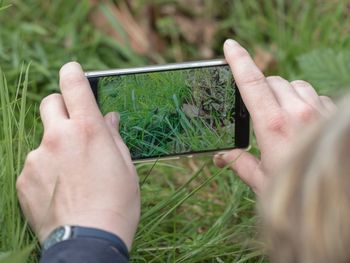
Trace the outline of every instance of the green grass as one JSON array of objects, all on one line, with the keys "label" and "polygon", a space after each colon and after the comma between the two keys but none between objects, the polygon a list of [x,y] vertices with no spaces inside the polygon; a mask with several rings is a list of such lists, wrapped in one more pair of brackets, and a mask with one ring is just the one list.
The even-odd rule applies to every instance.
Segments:
[{"label": "green grass", "polygon": [[116,111],[120,113],[120,128],[121,136],[129,147],[133,159],[144,158],[153,158],[172,154],[197,152],[213,149],[224,149],[234,147],[234,132],[233,119],[235,100],[235,88],[232,81],[232,75],[228,67],[224,66],[220,68],[190,69],[165,72],[157,72],[100,78],[97,87],[98,102],[104,114],[111,111]]},{"label": "green grass", "polygon": [[[253,221],[252,209],[254,205],[250,191],[242,184],[237,184],[232,176],[224,170],[218,171],[212,167],[208,168],[208,160],[202,160],[199,167],[196,167],[190,175],[185,163],[179,164],[170,163],[159,165],[159,169],[164,165],[172,165],[173,174],[162,174],[161,169],[148,179],[148,183],[142,185],[142,191],[146,191],[150,194],[143,199],[143,213],[138,233],[135,241],[134,252],[137,258],[143,258],[148,262],[159,262],[163,260],[183,262],[201,262],[205,259],[212,258],[222,259],[225,263],[231,258],[238,258],[249,253],[250,248],[246,241],[248,236],[254,237],[255,231],[249,222]],[[139,172],[150,169],[146,166],[139,166]],[[240,199],[245,199],[245,202],[234,202]],[[178,183],[182,187],[175,187]],[[235,224],[238,227],[230,227]],[[160,185],[159,181],[164,181]]]},{"label": "green grass", "polygon": [[[16,256],[24,258],[30,253],[29,262],[37,262],[38,250],[31,248],[36,242],[21,216],[16,196],[14,183],[20,171],[26,153],[38,145],[43,130],[38,115],[38,103],[44,95],[58,90],[58,71],[61,65],[70,60],[79,60],[86,70],[138,66],[152,63],[193,60],[204,58],[200,46],[205,40],[194,43],[187,40],[185,33],[181,31],[176,23],[176,13],[190,18],[215,24],[215,34],[208,46],[218,58],[222,55],[222,42],[228,37],[234,37],[253,52],[258,47],[272,54],[275,61],[266,70],[267,74],[280,74],[291,80],[301,78],[311,81],[320,91],[334,95],[339,87],[348,88],[350,58],[348,52],[350,45],[348,0],[325,1],[315,0],[268,0],[264,1],[248,0],[223,1],[205,0],[201,10],[176,1],[160,0],[155,1],[133,0],[132,13],[140,19],[144,16],[144,6],[153,3],[153,28],[163,49],[143,56],[136,54],[129,44],[124,45],[95,28],[89,20],[89,12],[93,9],[87,0],[77,1],[54,0],[50,1],[26,0],[0,1],[0,69],[0,152],[0,262],[21,262]],[[191,160],[184,160],[151,164],[141,164],[137,166],[142,185],[142,218],[131,256],[134,262],[263,262],[264,258],[257,237],[257,231],[255,227],[254,196],[231,172],[213,167],[209,158],[198,158]],[[116,30],[122,30],[121,24],[102,3],[98,8],[106,15]],[[20,249],[24,254],[17,254]]]},{"label": "green grass", "polygon": [[[0,231],[1,248],[0,255],[0,260],[3,256],[6,260],[8,254],[13,250],[18,251],[23,248],[28,247],[23,252],[22,256],[28,255],[28,249],[35,246],[33,236],[27,226],[26,222],[22,219],[21,214],[16,196],[15,183],[16,177],[21,171],[24,155],[32,148],[35,141],[35,123],[30,126],[26,125],[25,118],[35,119],[34,115],[28,115],[29,108],[26,104],[26,96],[28,84],[29,65],[26,69],[22,65],[19,78],[14,85],[16,93],[11,96],[9,90],[12,86],[8,86],[5,76],[0,67],[0,118],[2,126],[0,133],[0,190],[0,224],[3,226]],[[19,262],[20,258],[15,259]]]}]

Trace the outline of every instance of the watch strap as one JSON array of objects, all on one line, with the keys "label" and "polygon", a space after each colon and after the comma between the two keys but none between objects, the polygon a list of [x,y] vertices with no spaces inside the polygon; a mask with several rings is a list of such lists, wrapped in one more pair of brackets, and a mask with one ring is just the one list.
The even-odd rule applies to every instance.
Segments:
[{"label": "watch strap", "polygon": [[63,225],[63,226],[58,227],[54,230],[53,230],[49,236],[44,242],[42,247],[44,252],[51,247],[60,242],[71,239],[87,238],[94,239],[98,239],[106,241],[119,251],[120,254],[129,259],[128,251],[127,247],[121,238],[114,234],[100,229],[88,227],[78,226]]},{"label": "watch strap", "polygon": [[127,247],[123,241],[116,235],[106,231],[100,229],[87,227],[77,226],[72,226],[72,234],[71,238],[78,238],[82,237],[93,238],[103,239],[110,242],[114,247],[118,249],[118,251],[122,254],[127,258],[129,258],[128,250]]}]

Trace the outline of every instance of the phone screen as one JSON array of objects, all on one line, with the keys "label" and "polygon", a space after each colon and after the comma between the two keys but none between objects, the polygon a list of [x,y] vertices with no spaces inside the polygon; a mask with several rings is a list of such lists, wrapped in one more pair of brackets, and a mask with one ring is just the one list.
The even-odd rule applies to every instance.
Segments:
[{"label": "phone screen", "polygon": [[228,64],[227,65],[213,66],[150,72],[114,75],[98,77],[95,84],[97,88],[94,92],[99,106],[103,114],[113,111],[119,112],[120,116],[119,132],[130,151],[132,159],[136,160],[161,157],[221,150],[235,147],[235,124],[236,86]]}]

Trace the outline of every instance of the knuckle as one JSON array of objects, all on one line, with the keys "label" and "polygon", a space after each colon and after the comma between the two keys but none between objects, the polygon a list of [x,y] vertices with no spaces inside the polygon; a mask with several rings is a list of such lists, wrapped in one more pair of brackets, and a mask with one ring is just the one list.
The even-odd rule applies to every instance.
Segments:
[{"label": "knuckle", "polygon": [[300,87],[303,88],[308,87],[312,87],[311,84],[303,80],[295,80],[291,82],[291,86],[292,85],[296,87]]},{"label": "knuckle", "polygon": [[254,72],[256,73],[247,75],[243,78],[245,79],[244,84],[246,86],[257,86],[262,84],[265,83],[266,79],[264,75],[260,72]]},{"label": "knuckle", "polygon": [[45,111],[46,107],[55,100],[61,99],[62,96],[60,94],[56,93],[49,95],[42,99],[42,100],[39,107],[40,112],[41,112]]},{"label": "knuckle", "polygon": [[289,82],[280,76],[270,76],[266,78],[267,83],[271,86],[273,86],[277,87],[283,85],[290,85]]},{"label": "knuckle", "polygon": [[266,77],[266,80],[269,82],[276,82],[285,81],[282,77],[278,76],[270,76]]},{"label": "knuckle", "polygon": [[76,119],[74,122],[74,127],[73,129],[76,134],[77,135],[82,138],[86,139],[90,139],[96,136],[100,131],[100,125],[97,120],[90,118],[89,118],[83,117],[85,118]]},{"label": "knuckle", "polygon": [[314,118],[316,114],[316,112],[314,108],[308,105],[305,105],[299,109],[296,114],[297,119],[303,122],[307,122]]},{"label": "knuckle", "polygon": [[24,189],[26,184],[25,179],[23,174],[21,174],[21,175],[17,177],[16,184],[16,188],[17,192],[21,192],[22,190],[23,189]]},{"label": "knuckle", "polygon": [[274,133],[278,133],[282,134],[286,133],[286,129],[288,124],[288,122],[286,114],[282,111],[278,112],[269,117],[269,118],[266,123],[267,127],[268,130]]},{"label": "knuckle", "polygon": [[39,160],[39,151],[37,149],[32,151],[27,154],[24,166],[27,168],[29,168],[35,166],[36,164]]},{"label": "knuckle", "polygon": [[325,102],[329,103],[334,104],[331,98],[327,96],[320,96],[320,99]]},{"label": "knuckle", "polygon": [[30,151],[27,155],[26,159],[26,163],[35,163],[38,159],[39,155],[38,157],[39,153],[38,155],[38,150],[34,150]]},{"label": "knuckle", "polygon": [[57,148],[60,143],[61,139],[61,134],[59,129],[50,129],[45,132],[43,137],[42,144],[45,148],[49,150],[53,150],[57,149]]}]

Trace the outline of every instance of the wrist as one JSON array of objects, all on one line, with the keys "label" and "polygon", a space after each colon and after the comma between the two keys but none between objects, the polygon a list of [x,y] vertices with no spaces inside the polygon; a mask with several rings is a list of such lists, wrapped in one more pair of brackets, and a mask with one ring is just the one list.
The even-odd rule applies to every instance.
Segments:
[{"label": "wrist", "polygon": [[[134,234],[135,234],[138,222],[138,217],[136,217],[136,220],[128,220],[121,215],[108,211],[78,211],[73,214],[67,214],[55,220],[50,221],[50,227],[48,227],[44,234],[42,234],[40,239],[42,244],[44,239],[46,239],[51,232],[58,227],[64,225],[79,226],[98,229],[112,233],[116,235],[126,244],[128,251],[130,251],[132,245]],[[127,218],[131,218],[130,216]]]}]

